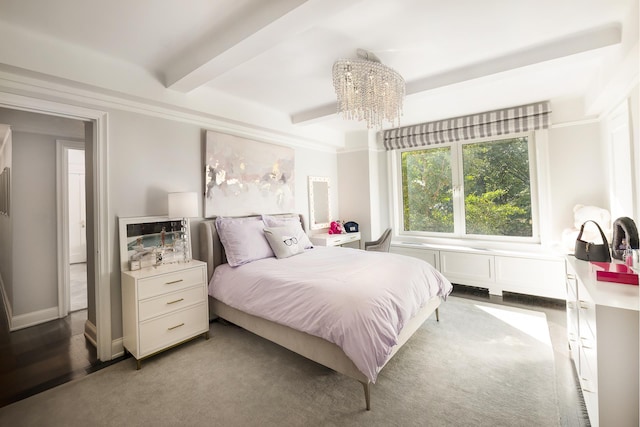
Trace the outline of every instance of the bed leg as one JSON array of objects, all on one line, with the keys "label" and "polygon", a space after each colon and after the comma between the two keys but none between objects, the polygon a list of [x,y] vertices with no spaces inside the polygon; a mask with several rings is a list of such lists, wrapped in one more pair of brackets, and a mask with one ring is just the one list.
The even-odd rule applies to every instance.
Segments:
[{"label": "bed leg", "polygon": [[439,308],[436,308],[435,310],[436,320],[438,323],[440,319],[439,318]]},{"label": "bed leg", "polygon": [[366,409],[368,412],[371,408],[370,403],[370,387],[371,383],[370,382],[366,382],[360,381],[364,388],[365,398],[366,405]]}]

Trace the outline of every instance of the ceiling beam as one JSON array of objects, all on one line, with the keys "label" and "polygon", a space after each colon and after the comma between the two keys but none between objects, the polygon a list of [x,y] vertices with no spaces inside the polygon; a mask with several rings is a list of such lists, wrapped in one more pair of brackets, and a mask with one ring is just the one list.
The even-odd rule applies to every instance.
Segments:
[{"label": "ceiling beam", "polygon": [[341,0],[292,0],[277,9],[271,2],[263,4],[270,6],[262,8],[251,16],[227,29],[223,34],[215,34],[211,38],[179,56],[179,60],[171,64],[164,72],[165,87],[186,93],[206,84],[215,78],[262,53],[274,46],[303,32],[329,17],[354,5],[353,2]]},{"label": "ceiling beam", "polygon": [[[462,82],[487,76],[573,55],[621,43],[622,37],[622,30],[620,24],[610,24],[604,26],[573,34],[544,43],[519,50],[509,54],[443,72],[412,81],[406,83],[406,92],[407,96]],[[332,103],[299,112],[291,115],[292,124],[307,124],[336,113],[336,104]]]}]

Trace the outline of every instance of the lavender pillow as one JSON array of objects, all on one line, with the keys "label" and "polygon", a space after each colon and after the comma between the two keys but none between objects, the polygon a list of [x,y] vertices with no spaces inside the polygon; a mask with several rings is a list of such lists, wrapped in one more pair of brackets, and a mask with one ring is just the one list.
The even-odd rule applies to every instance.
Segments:
[{"label": "lavender pillow", "polygon": [[239,266],[257,260],[275,256],[263,232],[264,224],[260,217],[246,217],[240,218],[222,217],[218,217],[215,222],[217,231],[220,239],[224,247],[228,264],[233,267]]},{"label": "lavender pillow", "polygon": [[262,219],[266,227],[288,227],[296,238],[300,246],[305,249],[313,248],[313,245],[304,231],[298,215],[289,217],[279,216],[262,215]]}]

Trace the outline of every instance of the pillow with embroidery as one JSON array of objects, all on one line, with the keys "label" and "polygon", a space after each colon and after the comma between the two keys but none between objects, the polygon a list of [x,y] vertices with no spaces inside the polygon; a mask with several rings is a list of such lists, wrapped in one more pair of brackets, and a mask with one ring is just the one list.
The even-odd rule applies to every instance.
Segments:
[{"label": "pillow with embroidery", "polygon": [[283,216],[261,215],[265,226],[270,227],[289,227],[295,235],[299,245],[300,245],[305,249],[313,248],[313,245],[302,227],[299,215],[291,216]]},{"label": "pillow with embroidery", "polygon": [[304,252],[304,248],[290,227],[266,227],[264,230],[264,234],[277,259],[287,258],[300,253]]}]

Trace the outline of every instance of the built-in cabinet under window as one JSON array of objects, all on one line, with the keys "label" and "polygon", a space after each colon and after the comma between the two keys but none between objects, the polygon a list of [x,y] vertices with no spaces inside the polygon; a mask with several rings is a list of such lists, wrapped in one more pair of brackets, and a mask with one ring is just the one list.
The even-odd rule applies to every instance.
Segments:
[{"label": "built-in cabinet under window", "polygon": [[503,291],[513,292],[550,298],[563,299],[567,298],[563,279],[565,270],[564,261],[561,257],[548,256],[544,254],[486,250],[469,248],[453,249],[427,245],[393,244],[390,252],[397,253],[424,259],[445,275],[452,283],[487,288],[490,294],[501,295]]}]

